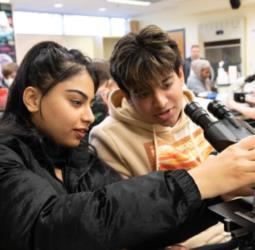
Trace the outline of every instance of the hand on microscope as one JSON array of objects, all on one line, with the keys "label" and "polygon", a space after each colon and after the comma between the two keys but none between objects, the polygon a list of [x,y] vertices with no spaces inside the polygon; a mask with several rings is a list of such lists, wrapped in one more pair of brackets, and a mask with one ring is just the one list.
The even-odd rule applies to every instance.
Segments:
[{"label": "hand on microscope", "polygon": [[[250,184],[255,183],[255,136],[249,136],[230,146],[216,156],[211,156],[198,167],[191,170],[189,172],[194,179],[200,191],[202,198],[208,198],[216,196],[220,194],[226,194],[230,192],[235,187],[239,189],[245,187]],[[213,178],[214,182],[211,181]]]}]

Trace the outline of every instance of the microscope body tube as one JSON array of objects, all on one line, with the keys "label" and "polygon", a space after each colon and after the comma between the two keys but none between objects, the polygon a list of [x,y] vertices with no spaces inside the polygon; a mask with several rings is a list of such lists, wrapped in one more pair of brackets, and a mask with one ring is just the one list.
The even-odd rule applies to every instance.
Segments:
[{"label": "microscope body tube", "polygon": [[227,129],[226,130],[226,125],[224,123],[217,121],[214,122],[208,126],[208,129],[204,130],[204,135],[205,137],[212,146],[219,152],[223,151],[225,148],[239,141],[240,139],[237,135],[231,131]]},{"label": "microscope body tube", "polygon": [[202,128],[204,132],[205,137],[212,146],[219,152],[223,151],[227,147],[250,135],[255,134],[255,129],[253,128],[246,122],[237,120],[225,107],[225,106],[216,102],[210,103],[208,109],[218,120],[215,121],[211,119],[207,112],[196,102],[192,102],[187,104],[184,110],[186,114],[190,117],[190,119]]}]

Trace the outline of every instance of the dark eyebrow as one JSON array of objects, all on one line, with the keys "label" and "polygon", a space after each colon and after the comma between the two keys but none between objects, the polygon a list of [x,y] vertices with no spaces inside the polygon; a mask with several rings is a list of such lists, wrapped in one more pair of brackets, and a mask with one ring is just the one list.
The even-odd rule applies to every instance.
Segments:
[{"label": "dark eyebrow", "polygon": [[88,96],[86,94],[79,90],[73,89],[64,90],[67,92],[72,92],[80,94],[86,101],[88,98]]}]

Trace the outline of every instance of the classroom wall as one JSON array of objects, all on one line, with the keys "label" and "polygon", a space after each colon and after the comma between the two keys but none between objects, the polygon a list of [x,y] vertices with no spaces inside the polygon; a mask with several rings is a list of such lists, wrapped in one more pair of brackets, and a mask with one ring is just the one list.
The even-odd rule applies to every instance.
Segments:
[{"label": "classroom wall", "polygon": [[57,42],[69,49],[74,48],[80,50],[84,54],[92,58],[103,59],[109,59],[114,46],[119,39],[119,37],[105,37],[93,36],[89,37],[79,36],[75,36],[53,35],[37,35],[15,34],[15,43],[17,59],[17,62],[20,63],[27,51],[34,45],[39,42],[49,40]]},{"label": "classroom wall", "polygon": [[97,48],[96,47],[95,38],[93,37],[73,36],[41,35],[34,35],[16,34],[15,37],[15,44],[16,50],[17,62],[20,63],[27,51],[34,45],[39,42],[48,40],[57,42],[66,47],[69,49],[75,48],[81,50],[84,54],[89,56],[93,58],[95,57]]}]

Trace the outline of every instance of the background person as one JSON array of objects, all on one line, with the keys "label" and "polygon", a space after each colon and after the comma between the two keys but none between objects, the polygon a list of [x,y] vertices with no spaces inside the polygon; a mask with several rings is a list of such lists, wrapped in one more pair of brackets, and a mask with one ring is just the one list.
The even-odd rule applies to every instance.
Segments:
[{"label": "background person", "polygon": [[187,83],[187,80],[190,74],[191,68],[191,62],[194,60],[202,58],[200,56],[200,49],[199,45],[195,44],[191,46],[190,55],[190,57],[186,58],[184,62],[184,73],[185,83]]},{"label": "background person", "polygon": [[12,62],[12,63],[3,64],[2,67],[2,72],[3,78],[2,83],[2,87],[10,88],[11,85],[16,75],[18,68],[18,67],[17,63]]},{"label": "background person", "polygon": [[10,88],[15,77],[18,69],[18,65],[16,63],[12,62],[8,63],[6,63],[2,65],[1,71],[3,78],[2,76],[2,81],[0,81],[0,111],[2,115],[2,112],[5,108],[8,96],[9,88]]},{"label": "background person", "polygon": [[198,59],[193,61],[192,60],[191,67],[192,71],[187,80],[187,87],[194,92],[195,95],[198,95],[204,92],[211,92],[216,89],[214,87],[213,77],[214,73],[209,61],[204,59]]},{"label": "background person", "polygon": [[102,60],[96,59],[98,60],[93,60],[93,64],[97,74],[99,82],[99,86],[95,96],[95,100],[93,102],[92,106],[92,110],[95,116],[95,120],[93,124],[92,123],[92,127],[98,124],[104,120],[108,115],[109,114],[108,99],[110,93],[114,90],[118,88],[117,84],[115,82],[112,78],[110,74],[110,66],[108,61]]}]

